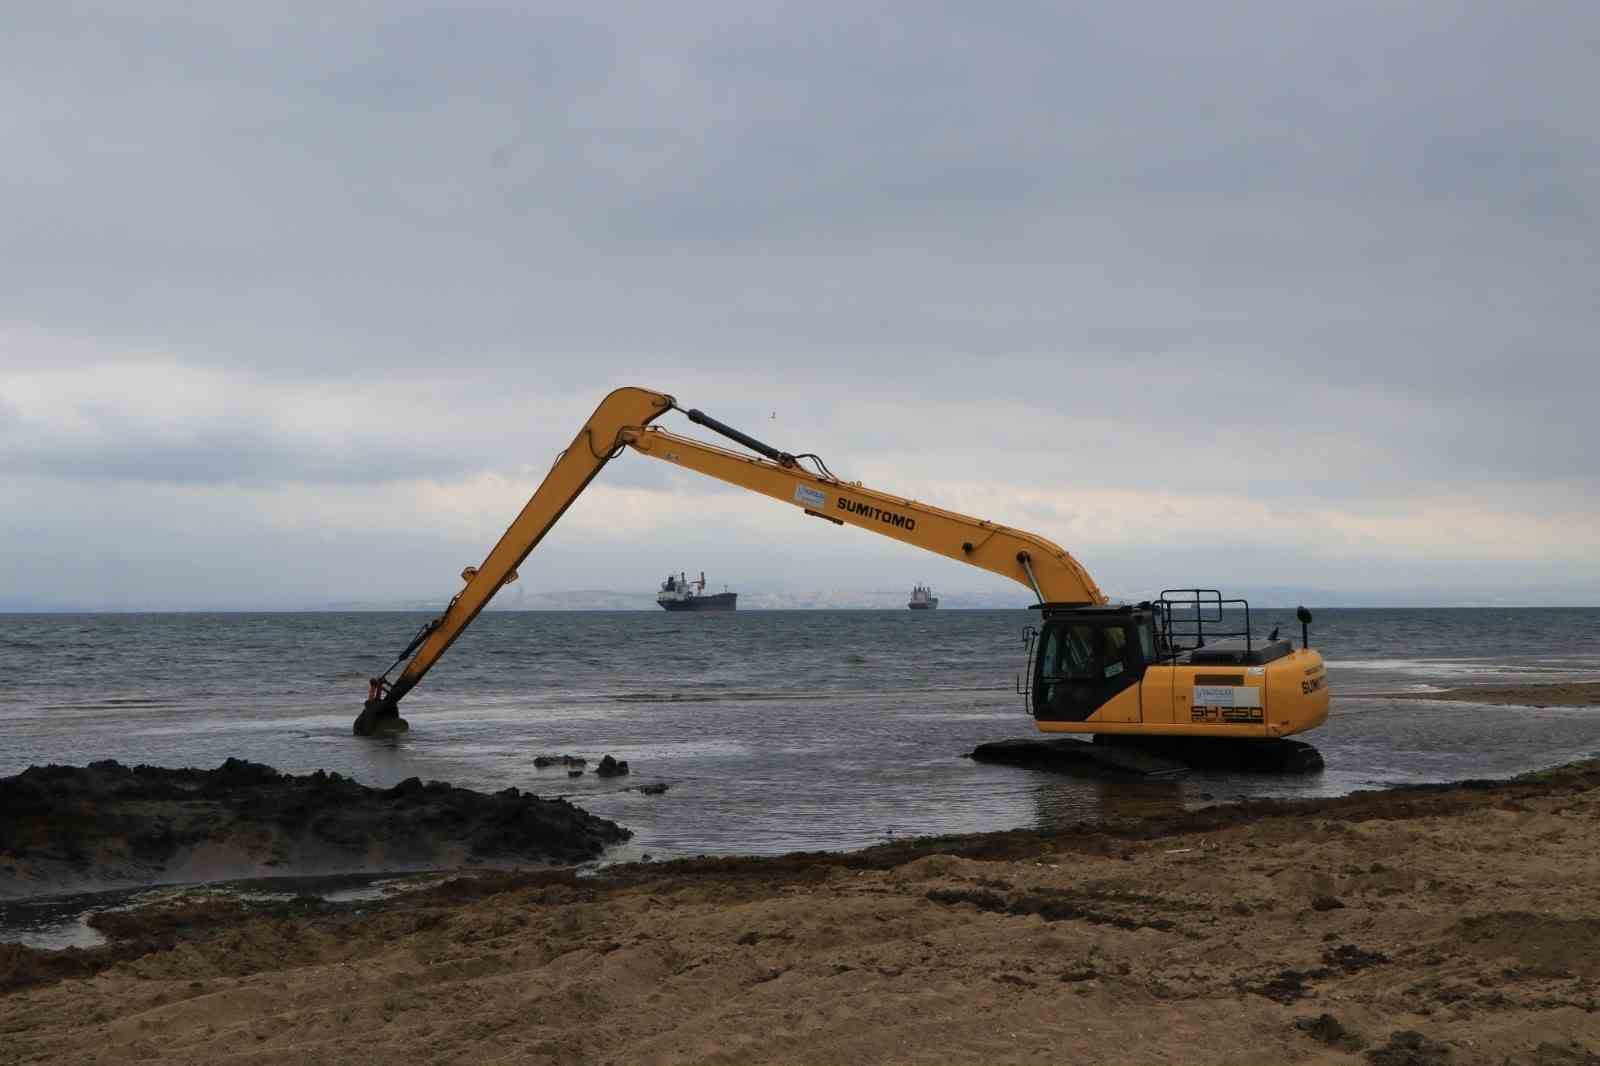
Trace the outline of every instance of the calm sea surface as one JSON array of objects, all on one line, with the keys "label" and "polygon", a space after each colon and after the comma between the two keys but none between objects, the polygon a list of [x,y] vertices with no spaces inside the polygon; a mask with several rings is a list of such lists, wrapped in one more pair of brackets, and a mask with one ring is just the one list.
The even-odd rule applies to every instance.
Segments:
[{"label": "calm sea surface", "polygon": [[[491,791],[513,785],[547,796],[562,795],[635,831],[616,858],[857,848],[900,836],[1056,825],[1258,795],[1328,795],[1387,784],[1513,774],[1600,751],[1600,710],[1495,707],[1394,700],[1384,694],[1461,685],[1600,678],[1600,609],[1318,610],[1311,641],[1329,661],[1334,702],[1329,724],[1305,737],[1323,750],[1328,769],[1309,777],[1259,778],[1201,774],[1157,785],[1096,781],[977,763],[960,757],[979,742],[1033,733],[1013,680],[1023,664],[1024,611],[762,611],[693,615],[643,612],[495,613],[483,614],[402,706],[413,730],[400,739],[373,742],[349,734],[369,676],[386,666],[427,616],[401,613],[0,615],[0,777],[39,763],[120,762],[211,767],[234,755],[298,773],[327,768],[379,787],[413,776]],[[534,756],[552,753],[627,759],[634,775],[610,780],[534,768]],[[1257,611],[1256,629],[1299,634],[1290,611]],[[628,789],[653,781],[671,786],[654,798]]]}]

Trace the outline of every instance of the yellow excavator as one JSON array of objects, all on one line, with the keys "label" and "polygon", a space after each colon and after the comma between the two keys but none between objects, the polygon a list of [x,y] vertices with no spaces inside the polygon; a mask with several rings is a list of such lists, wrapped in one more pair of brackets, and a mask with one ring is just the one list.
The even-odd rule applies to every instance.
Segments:
[{"label": "yellow excavator", "polygon": [[[684,410],[667,394],[629,386],[615,390],[603,400],[484,561],[461,572],[466,584],[438,617],[426,623],[383,675],[371,679],[365,706],[353,725],[356,735],[388,734],[408,728],[397,707],[503,586],[517,579],[516,569],[609,460],[629,449],[776,499],[833,524],[859,527],[1018,581],[1035,595],[1041,619],[1027,630],[1027,671],[1018,684],[1040,732],[1088,735],[1101,742],[1148,740],[1188,756],[1211,741],[1259,749],[1324,723],[1330,698],[1322,656],[1308,647],[1309,612],[1301,607],[1302,647],[1272,635],[1264,640],[1251,634],[1248,604],[1207,589],[1168,590],[1152,601],[1112,606],[1082,566],[1067,552],[1044,537],[840,480],[815,453],[785,453],[694,409],[682,412],[693,422],[744,446],[751,455],[668,432],[651,424],[667,412]],[[387,675],[409,656],[410,660],[392,684]],[[1303,754],[1288,761],[1307,768]]]}]

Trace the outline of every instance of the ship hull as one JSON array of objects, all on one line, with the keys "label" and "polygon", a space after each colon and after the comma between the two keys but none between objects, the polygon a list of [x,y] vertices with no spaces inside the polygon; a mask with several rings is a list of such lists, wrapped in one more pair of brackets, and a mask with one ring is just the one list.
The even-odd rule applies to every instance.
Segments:
[{"label": "ship hull", "polygon": [[924,602],[914,602],[908,603],[908,608],[915,611],[928,610],[932,610],[938,608],[938,599]]},{"label": "ship hull", "polygon": [[669,612],[728,611],[736,611],[737,593],[722,593],[696,596],[683,600],[658,601],[659,605]]}]

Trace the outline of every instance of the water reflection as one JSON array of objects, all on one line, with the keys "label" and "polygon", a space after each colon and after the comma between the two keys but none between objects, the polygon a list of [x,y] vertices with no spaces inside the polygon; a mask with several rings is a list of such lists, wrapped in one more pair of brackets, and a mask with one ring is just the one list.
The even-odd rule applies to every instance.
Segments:
[{"label": "water reflection", "polygon": [[427,871],[416,873],[375,873],[257,878],[218,882],[138,887],[17,900],[0,900],[0,943],[12,943],[40,949],[91,948],[107,943],[107,938],[89,924],[95,914],[157,906],[174,906],[222,899],[258,903],[281,903],[311,895],[334,904],[376,900],[433,885],[456,875],[450,873]]},{"label": "water reflection", "polygon": [[[1145,780],[1107,777],[1083,777],[1057,774],[1031,789],[1035,827],[1045,832],[1059,832],[1101,823],[1133,821],[1141,818],[1170,816],[1183,812],[1190,791],[1187,781],[1180,779]],[[1039,774],[1043,771],[1019,771]]]},{"label": "water reflection", "polygon": [[94,912],[116,904],[128,896],[123,891],[25,900],[0,900],[0,942],[16,943],[28,947],[47,949],[90,948],[105,943],[107,939],[88,925],[88,918]]}]

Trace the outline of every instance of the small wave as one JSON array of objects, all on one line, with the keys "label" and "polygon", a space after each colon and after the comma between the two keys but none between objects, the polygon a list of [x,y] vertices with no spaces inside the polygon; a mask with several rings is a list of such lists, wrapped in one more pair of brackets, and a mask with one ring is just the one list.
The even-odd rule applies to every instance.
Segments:
[{"label": "small wave", "polygon": [[733,702],[830,701],[878,700],[920,694],[1010,692],[1009,686],[954,686],[918,685],[879,689],[833,689],[798,691],[786,690],[643,693],[632,692],[597,696],[601,700],[623,703],[710,703]]},{"label": "small wave", "polygon": [[729,691],[724,692],[676,693],[624,693],[602,697],[613,702],[630,703],[708,703],[754,701],[819,700],[839,697],[849,694],[832,692],[791,692],[777,691],[747,692]]},{"label": "small wave", "polygon": [[1417,668],[1435,669],[1456,667],[1473,668],[1493,661],[1486,658],[1420,659],[1386,658],[1382,659],[1327,660],[1327,666],[1332,667],[1336,666],[1342,669],[1362,669],[1379,670]]},{"label": "small wave", "polygon": [[173,702],[169,699],[150,697],[103,697],[97,700],[85,701],[74,701],[44,704],[46,709],[63,709],[67,710],[90,709],[103,709],[134,706],[173,706]]},{"label": "small wave", "polygon": [[159,700],[135,701],[102,699],[97,701],[48,703],[40,705],[42,709],[48,711],[86,711],[124,709],[131,705],[143,707],[157,707],[169,709],[178,708],[178,704]]},{"label": "small wave", "polygon": [[1328,660],[1327,665],[1330,670],[1347,671],[1378,671],[1409,675],[1440,676],[1543,675],[1561,672],[1554,667],[1507,663],[1485,658],[1469,659],[1402,659]]}]

